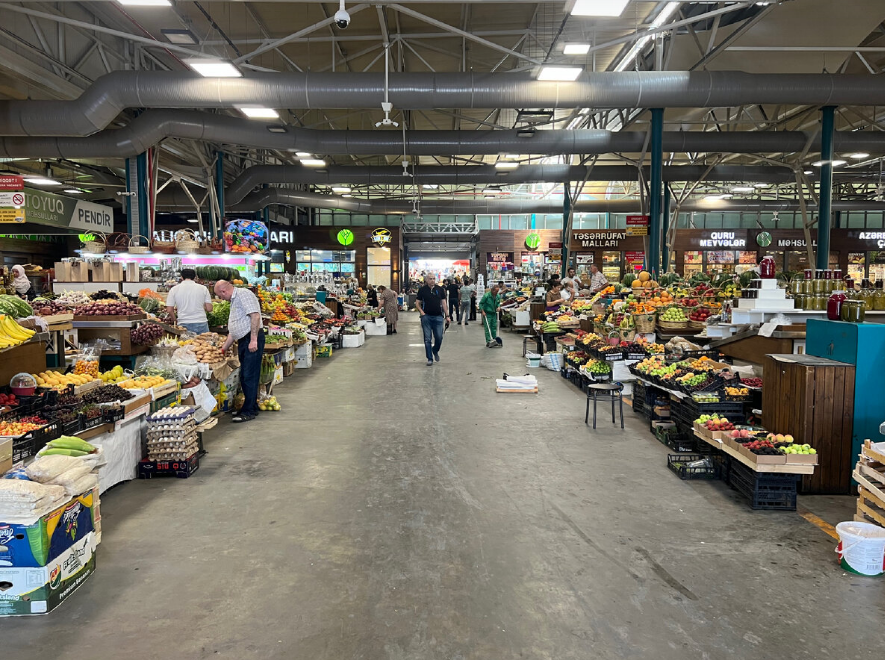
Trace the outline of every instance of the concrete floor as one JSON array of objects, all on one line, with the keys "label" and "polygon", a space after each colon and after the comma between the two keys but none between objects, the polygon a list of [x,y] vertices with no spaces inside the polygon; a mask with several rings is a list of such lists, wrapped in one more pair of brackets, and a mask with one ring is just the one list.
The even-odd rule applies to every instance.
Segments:
[{"label": "concrete floor", "polygon": [[[846,575],[835,562],[834,540],[795,513],[753,512],[722,483],[680,481],[666,469],[666,448],[653,439],[638,416],[627,410],[627,430],[603,423],[595,433],[583,424],[584,400],[577,390],[552,372],[538,370],[540,395],[495,395],[493,378],[504,372],[524,373],[518,336],[504,333],[504,350],[484,349],[480,324],[446,332],[441,364],[426,368],[419,325],[407,314],[398,336],[372,338],[360,349],[343,350],[291,379],[276,391],[284,409],[245,426],[220,425],[207,440],[208,455],[193,479],[140,481],[118,486],[103,497],[103,537],[96,574],[60,609],[45,617],[0,620],[3,656],[18,660],[129,660],[203,657],[324,660],[672,659],[701,658],[879,658],[885,598],[881,580]],[[820,500],[821,511],[851,510],[848,497]]]}]

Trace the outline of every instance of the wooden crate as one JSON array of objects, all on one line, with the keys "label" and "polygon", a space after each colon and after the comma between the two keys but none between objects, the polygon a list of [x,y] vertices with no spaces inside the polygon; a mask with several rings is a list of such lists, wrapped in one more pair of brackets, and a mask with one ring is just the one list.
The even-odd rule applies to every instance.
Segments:
[{"label": "wooden crate", "polygon": [[78,328],[78,337],[81,343],[101,338],[119,340],[121,347],[119,350],[113,349],[107,349],[102,351],[102,355],[111,356],[129,356],[141,354],[149,350],[149,346],[133,344],[131,340],[132,327],[110,327],[100,328]]},{"label": "wooden crate", "polygon": [[817,450],[819,465],[813,474],[802,478],[802,492],[806,494],[849,494],[851,489],[851,472],[856,458],[852,455],[852,413],[854,406],[855,369],[853,365],[808,355],[786,354],[767,355],[764,362],[763,413],[763,425],[773,433],[792,434],[796,443],[809,444]]}]

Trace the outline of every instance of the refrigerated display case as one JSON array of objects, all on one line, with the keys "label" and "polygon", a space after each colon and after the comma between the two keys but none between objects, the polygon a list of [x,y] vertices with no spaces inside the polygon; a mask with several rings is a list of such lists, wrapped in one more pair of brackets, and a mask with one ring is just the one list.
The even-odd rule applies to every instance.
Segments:
[{"label": "refrigerated display case", "polygon": [[575,266],[577,275],[588,274],[589,277],[590,269],[590,265],[594,263],[594,253],[588,253],[584,254],[575,254]]},{"label": "refrigerated display case", "polygon": [[738,261],[735,267],[735,273],[740,274],[754,268],[757,262],[757,253],[754,251],[738,251]]},{"label": "refrigerated display case", "polygon": [[684,277],[689,277],[692,275],[703,272],[703,255],[701,251],[685,251],[683,258],[683,273]]},{"label": "refrigerated display case", "polygon": [[611,282],[619,281],[621,277],[622,263],[621,251],[605,251],[603,254],[603,266],[602,271],[604,276]]},{"label": "refrigerated display case", "polygon": [[872,251],[868,253],[869,273],[869,279],[874,282],[885,279],[885,251]]},{"label": "refrigerated display case", "polygon": [[735,255],[734,251],[728,250],[723,251],[707,251],[705,255],[708,273],[731,274],[735,272]]},{"label": "refrigerated display case", "polygon": [[866,253],[862,252],[850,252],[848,255],[847,276],[856,281],[854,282],[859,282],[866,277]]}]

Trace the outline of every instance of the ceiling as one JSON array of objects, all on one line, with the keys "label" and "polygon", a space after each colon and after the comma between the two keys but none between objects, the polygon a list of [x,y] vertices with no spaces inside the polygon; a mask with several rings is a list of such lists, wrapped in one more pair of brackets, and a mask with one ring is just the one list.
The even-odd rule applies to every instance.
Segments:
[{"label": "ceiling", "polygon": [[[622,70],[675,71],[743,71],[751,73],[818,73],[880,75],[885,65],[885,1],[784,0],[780,2],[679,2],[632,0],[619,18],[594,18],[569,15],[571,1],[395,2],[383,1],[347,2],[352,24],[342,31],[329,20],[338,9],[338,2],[177,1],[166,7],[124,6],[114,1],[0,2],[0,100],[61,100],[78,98],[95,80],[110,72],[128,70],[187,71],[184,59],[202,55],[236,62],[246,77],[261,72],[380,72],[403,73],[537,73],[542,64],[580,66],[591,72]],[[538,130],[599,129],[648,132],[650,115],[645,109],[545,108],[505,109],[437,108],[408,111],[393,108],[389,118],[399,126],[374,126],[385,117],[380,107],[348,109],[278,108],[282,125],[326,131],[492,131],[533,126]],[[240,144],[168,137],[158,146],[159,185],[171,177],[183,180],[199,199],[214,173],[212,165],[218,150],[226,154],[226,186],[250,166],[297,164],[294,153]],[[666,110],[664,130],[723,132],[817,130],[821,116],[816,106],[749,106]],[[111,157],[83,159],[23,159],[4,163],[9,171],[45,172],[86,190],[93,200],[117,203],[124,188],[124,160]],[[454,184],[426,190],[404,178],[403,185],[369,184],[352,186],[353,197],[403,200],[482,197],[483,186]],[[815,153],[673,153],[664,153],[667,164],[791,165],[816,160]],[[647,154],[635,152],[569,156],[517,153],[519,163],[638,164]],[[836,114],[837,131],[882,131],[885,127],[877,107],[839,107]],[[404,156],[396,153],[316,154],[331,165],[400,166]],[[499,161],[501,154],[412,155],[411,164],[469,166]],[[632,180],[620,182],[587,182],[582,193],[615,198],[637,196],[642,183]],[[733,182],[686,181],[672,184],[676,195],[700,196],[729,190]],[[878,181],[839,183],[835,194],[846,199],[869,199],[881,193]],[[502,194],[512,198],[562,194],[549,184],[528,183],[502,187]],[[795,184],[787,183],[753,191],[754,197],[795,197]],[[592,51],[584,55],[563,55],[564,43],[589,43]],[[168,30],[188,30],[195,43],[170,43]],[[138,108],[124,110],[111,126],[124,127],[138,114]],[[849,166],[880,169],[878,154]],[[227,108],[206,111],[241,118],[239,111]],[[299,186],[323,192],[327,186]],[[277,210],[294,219],[295,211]]]}]

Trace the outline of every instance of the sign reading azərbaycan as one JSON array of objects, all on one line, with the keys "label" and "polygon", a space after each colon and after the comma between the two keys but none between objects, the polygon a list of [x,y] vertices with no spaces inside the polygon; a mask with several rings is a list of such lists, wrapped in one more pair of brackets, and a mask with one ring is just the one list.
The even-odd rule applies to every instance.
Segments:
[{"label": "sign reading az\u0259rbaycan", "polygon": [[25,207],[27,211],[27,220],[31,223],[79,229],[89,231],[113,232],[113,210],[109,207],[82,200],[78,200],[46,192],[27,189],[25,193]]}]

